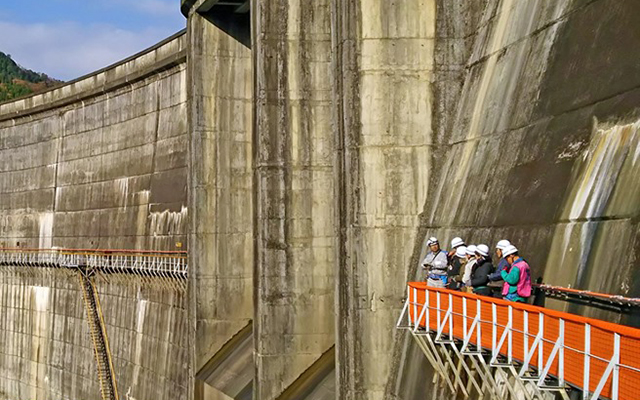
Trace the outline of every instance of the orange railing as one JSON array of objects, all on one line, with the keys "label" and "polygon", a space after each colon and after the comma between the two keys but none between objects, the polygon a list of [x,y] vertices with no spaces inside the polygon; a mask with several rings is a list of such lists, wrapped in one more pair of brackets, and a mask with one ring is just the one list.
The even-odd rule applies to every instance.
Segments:
[{"label": "orange railing", "polygon": [[424,282],[410,282],[407,289],[407,300],[399,325],[406,316],[409,327],[415,331],[426,328],[435,335],[436,340],[451,339],[458,341],[463,352],[484,352],[490,354],[490,362],[495,365],[502,363],[518,366],[520,376],[536,379],[540,388],[544,388],[549,377],[555,379],[560,387],[571,385],[590,395],[584,398],[604,397],[616,400],[636,400],[640,398],[640,330],[633,328],[525,304],[444,289],[429,287]]}]

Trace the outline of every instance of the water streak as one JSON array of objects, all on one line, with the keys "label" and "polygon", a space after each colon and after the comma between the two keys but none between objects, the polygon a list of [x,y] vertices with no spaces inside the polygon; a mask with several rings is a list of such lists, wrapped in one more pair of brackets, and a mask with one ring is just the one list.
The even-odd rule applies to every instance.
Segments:
[{"label": "water streak", "polygon": [[[616,249],[620,246],[624,255],[624,237],[630,215],[636,211],[640,193],[630,179],[638,174],[637,159],[640,152],[640,121],[634,123],[597,129],[592,136],[589,146],[574,168],[574,175],[572,188],[563,209],[562,219],[568,222],[558,226],[555,232],[551,251],[547,261],[545,280],[556,285],[576,286],[584,289],[616,292],[620,290],[624,278],[606,281],[615,287],[602,287],[603,279],[597,279],[608,275],[605,269],[612,267],[603,262],[594,262],[596,258],[602,259],[602,254],[609,253],[608,259],[612,262],[612,255],[617,253]],[[610,233],[614,230],[618,232],[615,236],[602,234],[605,230]],[[619,274],[627,269],[623,266],[617,266]],[[618,263],[625,264],[625,258],[621,256]]]}]

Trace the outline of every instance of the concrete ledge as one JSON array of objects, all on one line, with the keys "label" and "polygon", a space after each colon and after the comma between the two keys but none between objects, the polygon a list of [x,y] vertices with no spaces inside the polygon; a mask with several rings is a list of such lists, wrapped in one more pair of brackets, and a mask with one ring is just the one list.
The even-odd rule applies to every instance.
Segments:
[{"label": "concrete ledge", "polygon": [[143,79],[161,70],[168,69],[176,65],[186,62],[186,31],[182,30],[174,35],[143,51],[105,68],[42,92],[37,93],[5,103],[0,104],[0,122],[64,106],[91,97],[97,96]]},{"label": "concrete ledge", "polygon": [[181,0],[181,11],[184,16],[188,18],[189,16],[190,11],[197,0]]}]

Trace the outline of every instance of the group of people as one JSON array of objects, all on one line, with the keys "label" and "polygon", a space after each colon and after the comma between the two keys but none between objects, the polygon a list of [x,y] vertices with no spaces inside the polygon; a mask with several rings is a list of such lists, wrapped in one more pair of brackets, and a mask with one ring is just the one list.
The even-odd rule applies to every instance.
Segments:
[{"label": "group of people", "polygon": [[451,250],[448,252],[442,249],[437,238],[432,237],[427,240],[428,253],[422,263],[425,274],[425,278],[428,286],[471,292],[480,295],[497,297],[516,302],[527,302],[532,290],[530,269],[528,263],[518,254],[518,249],[507,240],[501,240],[496,244],[495,253],[498,264],[494,267],[489,247],[485,244],[471,245],[467,246],[462,238],[458,237],[451,240]]}]

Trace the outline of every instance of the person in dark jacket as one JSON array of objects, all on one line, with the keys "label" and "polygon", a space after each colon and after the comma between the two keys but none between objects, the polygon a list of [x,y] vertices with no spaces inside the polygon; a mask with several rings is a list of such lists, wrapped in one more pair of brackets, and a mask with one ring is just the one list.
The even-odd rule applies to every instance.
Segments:
[{"label": "person in dark jacket", "polygon": [[492,292],[491,289],[487,285],[489,281],[489,275],[493,272],[494,268],[489,253],[488,245],[482,244],[476,247],[477,261],[473,268],[471,276],[471,285],[473,289],[473,293],[486,296],[491,296]]},{"label": "person in dark jacket", "polygon": [[467,261],[467,255],[466,251],[467,249],[465,245],[457,247],[457,248],[452,261],[450,262],[447,273],[448,281],[446,287],[453,290],[460,290],[462,284],[462,280],[464,272],[464,267]]},{"label": "person in dark jacket", "polygon": [[465,243],[463,239],[459,237],[456,237],[451,240],[451,249],[448,253],[447,255],[450,265],[456,258],[456,253],[458,248],[461,247],[465,247]]}]

